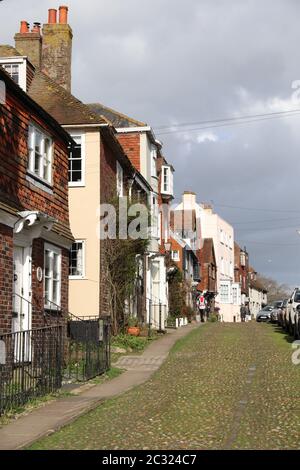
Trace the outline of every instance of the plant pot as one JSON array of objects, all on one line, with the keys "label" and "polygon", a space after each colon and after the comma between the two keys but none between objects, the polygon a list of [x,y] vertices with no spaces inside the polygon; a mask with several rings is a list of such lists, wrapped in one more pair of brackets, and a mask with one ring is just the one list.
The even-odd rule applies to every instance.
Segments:
[{"label": "plant pot", "polygon": [[135,336],[139,336],[140,334],[140,328],[138,327],[128,327],[128,330],[127,331],[129,335]]}]

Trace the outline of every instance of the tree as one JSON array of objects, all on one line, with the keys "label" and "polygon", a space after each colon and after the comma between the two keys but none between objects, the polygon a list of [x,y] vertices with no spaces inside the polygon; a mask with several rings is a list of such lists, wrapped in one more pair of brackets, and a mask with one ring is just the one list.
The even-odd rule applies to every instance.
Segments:
[{"label": "tree", "polygon": [[269,277],[268,277],[258,274],[257,277],[257,281],[262,287],[268,291],[268,303],[271,303],[277,300],[282,300],[288,298],[289,298],[290,294],[291,294],[291,290],[289,286],[285,284],[280,284],[275,280]]}]

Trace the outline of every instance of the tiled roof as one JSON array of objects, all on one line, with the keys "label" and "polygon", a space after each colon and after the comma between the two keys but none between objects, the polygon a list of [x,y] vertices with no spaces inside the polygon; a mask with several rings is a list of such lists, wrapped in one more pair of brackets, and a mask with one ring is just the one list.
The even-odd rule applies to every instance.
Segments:
[{"label": "tiled roof", "polygon": [[41,71],[37,71],[33,79],[28,92],[30,96],[62,125],[73,125],[96,124],[106,124],[107,120],[101,115],[93,113],[89,107],[76,98],[62,87],[56,83]]},{"label": "tiled roof", "polygon": [[144,127],[148,125],[143,122],[134,119],[117,111],[107,107],[99,103],[94,103],[88,105],[91,111],[99,115],[105,116],[112,124],[115,128],[130,127]]},{"label": "tiled roof", "polygon": [[21,56],[21,54],[13,47],[9,45],[0,45],[0,57],[8,57]]}]

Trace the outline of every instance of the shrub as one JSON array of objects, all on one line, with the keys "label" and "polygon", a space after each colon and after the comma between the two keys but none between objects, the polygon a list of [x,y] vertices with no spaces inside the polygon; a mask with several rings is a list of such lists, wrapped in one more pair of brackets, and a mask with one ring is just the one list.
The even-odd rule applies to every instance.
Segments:
[{"label": "shrub", "polygon": [[208,321],[213,322],[217,322],[218,320],[218,315],[217,313],[213,313],[209,315]]},{"label": "shrub", "polygon": [[139,336],[139,337],[134,336],[125,334],[119,334],[119,335],[112,337],[112,346],[114,346],[126,349],[131,349],[134,351],[142,351],[145,347],[148,341],[148,338]]}]

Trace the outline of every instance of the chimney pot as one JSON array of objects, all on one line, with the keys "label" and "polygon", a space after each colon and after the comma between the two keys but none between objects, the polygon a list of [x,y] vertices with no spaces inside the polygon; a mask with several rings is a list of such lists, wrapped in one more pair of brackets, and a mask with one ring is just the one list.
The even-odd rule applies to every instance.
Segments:
[{"label": "chimney pot", "polygon": [[30,32],[29,31],[29,23],[26,21],[21,21],[20,33],[22,34]]},{"label": "chimney pot", "polygon": [[55,9],[49,9],[48,12],[48,23],[51,24],[56,24],[57,22],[57,10]]},{"label": "chimney pot", "polygon": [[36,33],[40,33],[41,25],[41,23],[37,22],[35,22],[33,28],[32,27],[32,32]]},{"label": "chimney pot", "polygon": [[67,24],[68,22],[68,6],[60,6],[59,9],[59,23],[62,24]]}]

